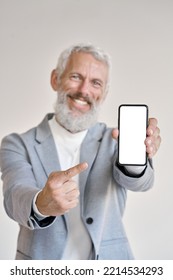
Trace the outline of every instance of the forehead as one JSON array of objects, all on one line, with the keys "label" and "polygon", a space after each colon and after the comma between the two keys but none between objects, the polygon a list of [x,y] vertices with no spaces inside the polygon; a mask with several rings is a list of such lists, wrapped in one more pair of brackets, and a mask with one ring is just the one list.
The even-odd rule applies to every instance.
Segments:
[{"label": "forehead", "polygon": [[72,53],[71,56],[70,56],[65,69],[65,72],[78,72],[82,74],[86,74],[89,72],[90,74],[98,76],[98,77],[103,79],[107,79],[108,73],[108,67],[106,63],[102,61],[97,60],[94,56],[88,53],[80,52],[76,53]]}]

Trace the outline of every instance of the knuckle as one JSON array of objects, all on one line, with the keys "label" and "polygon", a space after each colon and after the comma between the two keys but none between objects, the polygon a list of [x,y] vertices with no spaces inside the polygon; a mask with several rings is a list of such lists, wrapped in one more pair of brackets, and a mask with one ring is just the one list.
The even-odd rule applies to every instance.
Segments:
[{"label": "knuckle", "polygon": [[54,178],[56,176],[57,172],[54,171],[50,173],[49,176],[50,179]]},{"label": "knuckle", "polygon": [[74,173],[73,169],[70,169],[63,171],[64,176],[67,177],[71,177],[75,174]]},{"label": "knuckle", "polygon": [[66,201],[59,201],[59,203],[57,205],[58,210],[62,212],[62,213],[66,212],[69,208]]}]

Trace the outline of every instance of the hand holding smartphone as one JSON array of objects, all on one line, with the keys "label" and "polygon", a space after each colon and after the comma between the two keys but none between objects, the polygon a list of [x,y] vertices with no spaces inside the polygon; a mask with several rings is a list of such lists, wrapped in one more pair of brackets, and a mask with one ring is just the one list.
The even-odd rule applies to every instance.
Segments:
[{"label": "hand holding smartphone", "polygon": [[146,165],[147,159],[146,147],[144,142],[146,138],[146,131],[148,123],[148,106],[144,104],[124,104],[119,106],[118,111],[118,126],[119,130],[118,147],[118,163],[121,165],[139,165],[141,166]]}]

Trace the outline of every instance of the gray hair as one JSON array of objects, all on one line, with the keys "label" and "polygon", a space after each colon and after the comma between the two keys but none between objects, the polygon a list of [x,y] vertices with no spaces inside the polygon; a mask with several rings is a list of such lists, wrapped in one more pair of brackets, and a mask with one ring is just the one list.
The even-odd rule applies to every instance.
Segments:
[{"label": "gray hair", "polygon": [[76,53],[81,52],[91,54],[95,59],[104,63],[108,66],[108,79],[107,81],[105,93],[107,93],[109,88],[110,81],[110,77],[111,63],[110,56],[105,52],[99,48],[89,43],[88,44],[80,43],[82,44],[77,44],[70,47],[66,49],[60,54],[56,68],[56,70],[58,74],[59,79],[60,79],[66,67],[68,61],[72,53]]}]

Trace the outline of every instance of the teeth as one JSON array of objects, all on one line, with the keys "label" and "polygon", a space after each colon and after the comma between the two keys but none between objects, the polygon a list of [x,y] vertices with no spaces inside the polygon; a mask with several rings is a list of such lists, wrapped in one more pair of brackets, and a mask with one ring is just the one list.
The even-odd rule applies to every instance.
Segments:
[{"label": "teeth", "polygon": [[75,102],[81,105],[86,105],[89,104],[85,101],[77,99],[74,99]]}]

